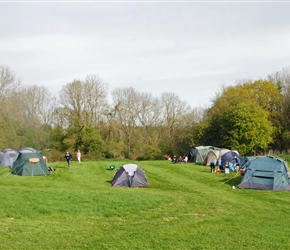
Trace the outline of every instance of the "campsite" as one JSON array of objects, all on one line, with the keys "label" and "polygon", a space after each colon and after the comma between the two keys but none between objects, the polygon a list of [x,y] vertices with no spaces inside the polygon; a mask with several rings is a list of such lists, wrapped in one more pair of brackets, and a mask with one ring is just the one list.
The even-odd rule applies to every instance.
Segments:
[{"label": "campsite", "polygon": [[[0,249],[6,249],[286,249],[290,249],[288,220],[289,208],[289,192],[251,189],[232,188],[240,183],[242,177],[236,173],[210,173],[209,167],[198,163],[191,163],[173,164],[169,161],[132,161],[119,159],[101,160],[85,161],[79,164],[75,161],[72,162],[72,169],[68,170],[64,161],[54,162],[48,164],[56,170],[49,175],[37,176],[19,176],[10,173],[8,167],[0,167],[1,203],[0,209],[1,231]],[[116,171],[125,164],[137,164],[144,172],[148,180],[149,188],[128,188],[112,187],[111,182]],[[117,167],[112,170],[108,167],[112,164]]]}]

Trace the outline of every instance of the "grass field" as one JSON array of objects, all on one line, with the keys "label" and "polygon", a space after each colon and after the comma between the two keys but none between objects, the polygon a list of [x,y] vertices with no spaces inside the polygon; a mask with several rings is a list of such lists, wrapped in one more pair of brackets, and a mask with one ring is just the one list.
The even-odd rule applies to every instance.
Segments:
[{"label": "grass field", "polygon": [[234,173],[227,175],[220,173],[212,174],[208,167],[198,165],[193,163],[181,164],[173,164],[168,161],[145,161],[136,163],[145,171],[150,188],[114,188],[109,185],[116,170],[108,170],[109,164],[116,164],[117,167],[129,162],[120,160],[100,160],[79,163],[73,162],[71,170],[67,170],[65,161],[48,164],[57,171],[48,176],[25,177],[12,175],[7,167],[0,167],[1,204],[0,209],[0,250],[13,249],[117,249],[135,250],[140,249],[247,249],[290,249],[289,209],[290,201],[290,192],[237,189],[232,189],[232,185],[237,185],[240,180],[240,176]]}]

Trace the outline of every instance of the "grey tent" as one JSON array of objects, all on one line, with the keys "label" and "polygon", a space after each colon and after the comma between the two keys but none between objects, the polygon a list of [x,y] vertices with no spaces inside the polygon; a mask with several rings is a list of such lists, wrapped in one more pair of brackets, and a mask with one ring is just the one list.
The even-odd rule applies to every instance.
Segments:
[{"label": "grey tent", "polygon": [[121,166],[115,174],[111,183],[112,187],[149,187],[145,174],[142,169],[135,164],[126,164],[122,166]]},{"label": "grey tent", "polygon": [[198,147],[193,147],[189,149],[189,151],[187,155],[188,159],[188,162],[193,162],[202,163],[204,162],[207,155],[210,150],[219,149],[213,146],[196,146]]},{"label": "grey tent", "polygon": [[209,150],[205,159],[204,162],[205,165],[209,166],[211,162],[214,162],[216,164],[219,158],[223,156],[225,154],[229,152],[230,152],[230,150],[225,148],[221,148],[219,149],[213,149]]},{"label": "grey tent", "polygon": [[290,176],[288,167],[287,163],[283,160],[279,158],[268,156],[261,157],[256,157],[255,159],[251,159],[248,163],[243,176],[240,183],[237,187],[240,188],[263,189],[268,190],[290,190]]},{"label": "grey tent", "polygon": [[13,162],[11,172],[12,173],[16,175],[26,176],[45,175],[49,175],[50,173],[48,170],[47,166],[43,159],[42,154],[39,152],[29,152],[25,153],[19,152],[17,157],[15,161]]},{"label": "grey tent", "polygon": [[6,148],[2,150],[0,160],[0,166],[12,166],[13,163],[17,156],[18,152],[15,150],[11,148]]},{"label": "grey tent", "polygon": [[3,166],[1,165],[4,155],[4,153],[2,152],[0,152],[0,166]]},{"label": "grey tent", "polygon": [[11,151],[17,151],[15,149],[11,148],[4,148],[2,151],[3,153]]},{"label": "grey tent", "polygon": [[37,151],[33,148],[31,147],[23,147],[19,149],[18,152],[24,153],[35,152]]}]

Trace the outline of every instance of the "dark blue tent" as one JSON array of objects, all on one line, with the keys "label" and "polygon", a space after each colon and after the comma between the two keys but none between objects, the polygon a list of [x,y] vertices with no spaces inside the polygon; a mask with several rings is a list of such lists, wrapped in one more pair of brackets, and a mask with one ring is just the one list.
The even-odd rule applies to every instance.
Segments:
[{"label": "dark blue tent", "polygon": [[111,183],[112,187],[149,187],[146,176],[144,172],[140,167],[135,164],[124,164],[126,165],[121,166],[117,172],[115,174]]},{"label": "dark blue tent", "polygon": [[235,157],[237,158],[240,163],[242,159],[242,158],[237,152],[233,151],[230,151],[226,153],[221,156],[222,164],[222,166],[224,166],[226,162],[232,162],[233,164],[237,163],[235,161]]}]

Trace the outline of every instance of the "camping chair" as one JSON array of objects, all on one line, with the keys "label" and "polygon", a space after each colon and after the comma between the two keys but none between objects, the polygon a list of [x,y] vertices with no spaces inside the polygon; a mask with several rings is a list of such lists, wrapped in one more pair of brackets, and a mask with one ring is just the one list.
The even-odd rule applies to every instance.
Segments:
[{"label": "camping chair", "polygon": [[109,166],[109,170],[114,170],[116,166],[117,165],[112,164]]},{"label": "camping chair", "polygon": [[56,174],[56,170],[54,168],[50,167],[48,167],[48,171],[50,172],[54,172],[52,173]]}]

